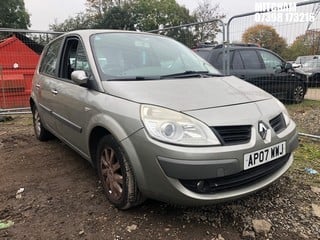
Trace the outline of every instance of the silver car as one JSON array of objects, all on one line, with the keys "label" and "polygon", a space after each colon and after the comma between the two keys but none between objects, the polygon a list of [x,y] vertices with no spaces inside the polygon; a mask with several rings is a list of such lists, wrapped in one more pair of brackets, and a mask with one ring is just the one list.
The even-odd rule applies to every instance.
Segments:
[{"label": "silver car", "polygon": [[33,85],[30,103],[33,115],[35,135],[39,140],[44,141],[55,135],[86,159],[96,168],[104,188],[107,199],[119,209],[126,209],[139,204],[146,198],[150,198],[181,205],[200,205],[211,204],[244,196],[265,187],[277,179],[288,170],[293,161],[293,152],[298,144],[296,126],[281,103],[269,94],[252,85],[233,76],[223,76],[209,64],[185,46],[167,37],[145,33],[104,30],[82,30],[67,33],[53,40],[44,50],[33,80]]}]

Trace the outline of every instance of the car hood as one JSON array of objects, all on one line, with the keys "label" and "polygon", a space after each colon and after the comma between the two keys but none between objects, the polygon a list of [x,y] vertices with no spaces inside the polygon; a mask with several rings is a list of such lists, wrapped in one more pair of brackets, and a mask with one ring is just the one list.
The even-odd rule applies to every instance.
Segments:
[{"label": "car hood", "polygon": [[294,69],[295,73],[301,76],[307,76],[311,75],[314,71],[314,70],[313,68],[309,68],[305,67],[303,68],[296,68]]},{"label": "car hood", "polygon": [[306,72],[311,73],[316,71],[317,69],[310,67],[304,67],[300,69],[304,72]]},{"label": "car hood", "polygon": [[179,111],[189,111],[202,109],[242,104],[252,102],[260,101],[272,98],[270,94],[251,84],[232,76],[227,76],[225,77],[195,78],[153,80],[133,81],[103,81],[102,83],[106,93],[118,97],[139,103],[156,105],[165,107]]}]

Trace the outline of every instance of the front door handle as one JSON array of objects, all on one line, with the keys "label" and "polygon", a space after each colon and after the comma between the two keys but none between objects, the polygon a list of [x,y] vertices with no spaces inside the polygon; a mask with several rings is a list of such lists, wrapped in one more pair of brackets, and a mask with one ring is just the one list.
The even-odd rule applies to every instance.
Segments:
[{"label": "front door handle", "polygon": [[34,86],[38,89],[40,89],[41,85],[38,83]]},{"label": "front door handle", "polygon": [[52,89],[51,92],[52,94],[57,95],[58,93],[58,91],[54,89]]}]

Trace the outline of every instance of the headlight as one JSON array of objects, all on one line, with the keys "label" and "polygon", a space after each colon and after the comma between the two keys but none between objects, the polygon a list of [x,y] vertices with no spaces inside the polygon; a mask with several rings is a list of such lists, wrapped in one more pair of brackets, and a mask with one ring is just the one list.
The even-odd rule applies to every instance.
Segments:
[{"label": "headlight", "polygon": [[287,111],[285,111],[284,113],[283,111],[283,115],[285,122],[285,123],[287,127],[290,123],[291,119]]},{"label": "headlight", "polygon": [[180,145],[201,146],[220,145],[220,142],[208,126],[201,122],[193,118],[181,113],[171,110],[159,107],[147,105],[141,105],[141,118],[144,125],[148,133],[151,137],[161,141]]},{"label": "headlight", "polygon": [[290,124],[291,120],[290,116],[287,110],[283,104],[277,99],[275,97],[275,99],[282,111],[283,116],[285,121],[286,126],[288,126]]}]

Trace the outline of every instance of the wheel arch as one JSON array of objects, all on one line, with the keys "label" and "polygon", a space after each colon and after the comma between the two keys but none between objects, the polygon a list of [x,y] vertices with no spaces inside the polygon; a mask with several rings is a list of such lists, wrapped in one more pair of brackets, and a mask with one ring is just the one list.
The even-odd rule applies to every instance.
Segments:
[{"label": "wheel arch", "polygon": [[89,150],[92,163],[95,168],[96,168],[96,161],[97,147],[102,138],[107,135],[112,135],[111,132],[104,127],[100,126],[95,126],[91,131],[89,137]]},{"label": "wheel arch", "polygon": [[32,112],[33,110],[35,105],[36,105],[34,100],[31,96],[29,100],[29,104],[30,106]]},{"label": "wheel arch", "polygon": [[142,127],[138,120],[135,124],[127,124],[126,125],[127,121],[123,121],[118,119],[113,116],[100,113],[91,118],[89,123],[87,126],[87,147],[92,164],[96,167],[96,153],[98,144],[102,137],[106,135],[111,135],[120,145],[124,154],[128,157],[126,150],[122,144],[122,141]]}]

